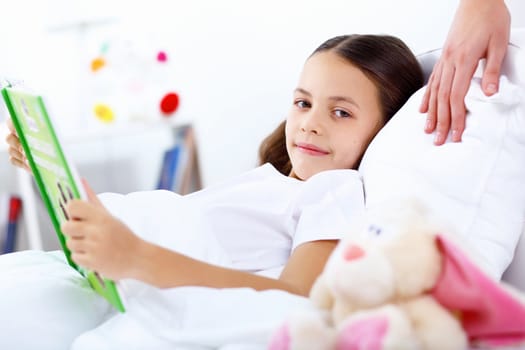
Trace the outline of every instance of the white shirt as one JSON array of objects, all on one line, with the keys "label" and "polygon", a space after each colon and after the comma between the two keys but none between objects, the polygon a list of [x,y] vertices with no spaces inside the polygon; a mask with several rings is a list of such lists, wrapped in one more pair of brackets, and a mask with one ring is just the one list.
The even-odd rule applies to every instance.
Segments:
[{"label": "white shirt", "polygon": [[127,195],[103,194],[101,198],[110,211],[125,222],[139,236],[202,260],[238,269],[277,277],[294,249],[301,244],[309,241],[339,239],[346,233],[353,218],[364,211],[363,187],[359,174],[354,170],[332,170],[318,173],[306,181],[302,181],[282,175],[271,164],[265,164],[221,184],[184,196],[166,191],[135,192]]}]

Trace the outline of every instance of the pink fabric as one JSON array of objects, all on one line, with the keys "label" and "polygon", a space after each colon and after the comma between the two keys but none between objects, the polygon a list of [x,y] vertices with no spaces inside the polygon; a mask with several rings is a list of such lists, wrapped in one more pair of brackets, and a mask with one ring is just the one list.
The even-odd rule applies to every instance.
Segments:
[{"label": "pink fabric", "polygon": [[499,284],[491,279],[468,259],[454,244],[446,240],[443,236],[437,235],[436,242],[443,256],[443,271],[431,294],[444,306],[451,311],[458,313],[463,327],[469,337],[471,343],[496,346],[525,343],[525,306]]},{"label": "pink fabric", "polygon": [[286,350],[290,349],[291,338],[290,337],[290,332],[288,327],[289,326],[285,324],[278,329],[272,337],[268,349],[271,350]]},{"label": "pink fabric", "polygon": [[381,316],[379,317],[367,318],[353,322],[342,330],[337,340],[336,346],[336,350],[381,350],[383,347],[383,340],[387,334],[389,322],[386,317]]}]

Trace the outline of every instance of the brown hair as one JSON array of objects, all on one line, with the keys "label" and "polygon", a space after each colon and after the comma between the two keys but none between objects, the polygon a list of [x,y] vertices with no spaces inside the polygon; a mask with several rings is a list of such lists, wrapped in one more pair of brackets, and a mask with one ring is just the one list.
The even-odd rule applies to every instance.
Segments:
[{"label": "brown hair", "polygon": [[[313,52],[311,56],[319,52],[332,51],[360,69],[368,78],[372,80],[378,89],[383,117],[385,123],[399,110],[413,93],[423,86],[423,74],[417,59],[403,41],[398,38],[387,35],[366,35],[354,34],[334,37],[323,43]],[[259,148],[259,159],[260,165],[269,162],[284,175],[289,175],[292,166],[286,148],[285,129],[286,121],[283,121],[272,133],[263,140]]]}]

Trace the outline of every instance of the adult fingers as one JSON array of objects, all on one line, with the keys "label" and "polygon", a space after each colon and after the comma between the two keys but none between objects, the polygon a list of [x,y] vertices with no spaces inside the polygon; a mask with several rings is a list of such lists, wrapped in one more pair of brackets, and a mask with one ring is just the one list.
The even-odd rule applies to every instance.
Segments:
[{"label": "adult fingers", "polygon": [[437,95],[439,90],[439,86],[441,77],[442,65],[441,60],[435,66],[428,84],[426,95],[428,92],[428,100],[427,117],[425,125],[425,132],[430,133],[434,131],[436,127],[437,117]]},{"label": "adult fingers", "polygon": [[[431,74],[428,81],[426,89],[421,102],[420,107],[419,109],[420,113],[427,113],[429,108],[429,103],[431,91],[431,85],[430,85],[433,79],[433,74]],[[425,131],[427,128],[427,126],[425,126]]]},{"label": "adult fingers", "polygon": [[487,53],[486,65],[483,73],[482,82],[482,88],[484,92],[487,96],[490,96],[497,92],[499,88],[499,79],[501,66],[504,58],[507,46],[507,42],[503,42],[498,40],[491,40]]},{"label": "adult fingers", "polygon": [[455,67],[452,65],[444,65],[442,71],[439,87],[437,94],[436,129],[434,144],[439,145],[444,143],[448,134],[450,126],[450,92],[455,72]]},{"label": "adult fingers", "polygon": [[472,62],[470,67],[457,67],[451,91],[450,100],[451,125],[452,135],[452,141],[457,142],[461,141],[462,134],[465,128],[466,110],[464,100],[470,85],[471,77],[473,76],[476,65],[476,63]]}]

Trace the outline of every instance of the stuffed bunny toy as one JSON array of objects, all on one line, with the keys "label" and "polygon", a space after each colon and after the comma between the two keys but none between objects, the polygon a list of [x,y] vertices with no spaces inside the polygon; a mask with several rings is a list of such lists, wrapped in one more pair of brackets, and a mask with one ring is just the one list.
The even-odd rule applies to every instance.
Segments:
[{"label": "stuffed bunny toy", "polygon": [[369,210],[361,222],[342,239],[330,257],[323,271],[312,288],[310,298],[314,308],[301,314],[292,315],[282,327],[275,332],[270,344],[270,350],[318,349],[417,349],[462,350],[474,345],[521,345],[525,338],[525,300],[518,292],[500,282],[494,281],[476,266],[474,257],[468,256],[457,247],[463,245],[456,239],[441,233],[443,229],[432,223],[421,203],[413,201],[398,202],[397,209],[390,206],[390,210]]}]

